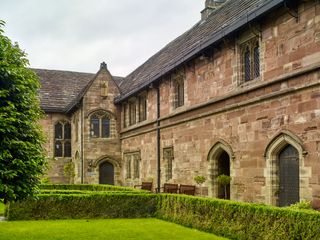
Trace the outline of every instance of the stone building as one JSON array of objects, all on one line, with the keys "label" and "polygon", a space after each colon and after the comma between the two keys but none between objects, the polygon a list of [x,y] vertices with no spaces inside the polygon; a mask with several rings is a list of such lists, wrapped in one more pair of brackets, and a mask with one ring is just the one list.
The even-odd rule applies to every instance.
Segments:
[{"label": "stone building", "polygon": [[230,175],[232,179],[228,192],[230,199],[284,206],[304,199],[312,200],[314,207],[320,207],[320,34],[320,2],[315,0],[233,0],[221,1],[207,0],[200,20],[195,26],[167,45],[125,78],[113,77],[103,62],[97,74],[92,74],[46,70],[35,70],[42,80],[41,103],[47,117],[41,121],[48,138],[46,147],[51,167],[48,174],[52,182],[105,183],[130,186],[146,181],[152,181],[157,188],[165,183],[195,184],[193,177],[200,175],[207,177],[202,192],[213,197],[219,197],[223,194],[216,181],[217,176],[223,174]]}]

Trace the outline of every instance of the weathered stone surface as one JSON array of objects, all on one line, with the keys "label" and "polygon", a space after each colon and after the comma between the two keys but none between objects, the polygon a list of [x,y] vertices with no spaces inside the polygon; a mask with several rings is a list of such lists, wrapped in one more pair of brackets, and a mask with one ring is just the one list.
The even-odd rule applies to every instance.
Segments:
[{"label": "weathered stone surface", "polygon": [[[300,199],[312,200],[315,207],[320,207],[320,179],[319,175],[320,141],[320,73],[320,53],[319,34],[320,30],[319,3],[315,1],[307,1],[300,4],[298,21],[283,10],[278,10],[265,17],[260,23],[260,77],[244,83],[241,79],[241,63],[239,46],[242,40],[254,36],[253,30],[248,28],[229,39],[212,48],[206,58],[199,57],[180,67],[161,80],[159,87],[160,95],[160,120],[159,118],[161,164],[165,164],[162,154],[164,148],[173,147],[173,159],[172,163],[173,177],[169,182],[184,184],[195,184],[194,177],[200,175],[205,176],[207,180],[202,187],[202,193],[217,197],[218,191],[216,177],[219,172],[218,162],[224,152],[228,154],[231,180],[230,193],[231,199],[243,201],[277,204],[279,188],[278,169],[278,154],[290,143],[299,153]],[[123,115],[122,105],[114,106],[114,98],[120,93],[107,70],[103,69],[97,75],[85,94],[81,105],[69,116],[50,114],[41,122],[48,136],[47,148],[48,156],[53,157],[53,123],[61,118],[72,122],[72,159],[76,167],[75,182],[80,182],[82,177],[84,183],[98,183],[100,162],[108,161],[115,166],[115,184],[132,186],[143,181],[152,181],[156,185],[157,175],[157,136],[156,132],[157,108],[157,86],[151,85],[146,89],[148,105],[147,110],[147,120],[128,127],[123,127]],[[90,137],[90,114],[101,109],[108,111],[113,115],[111,139],[94,139]],[[140,170],[139,178],[126,178],[126,162],[124,155],[139,152]],[[185,74],[184,89],[184,105],[175,109],[174,80],[170,74],[181,74]],[[53,181],[59,182],[66,181],[61,170],[66,159],[56,159],[49,171],[49,175]],[[161,184],[166,181],[166,166],[161,165]],[[108,84],[107,95],[103,84],[106,80]]]}]

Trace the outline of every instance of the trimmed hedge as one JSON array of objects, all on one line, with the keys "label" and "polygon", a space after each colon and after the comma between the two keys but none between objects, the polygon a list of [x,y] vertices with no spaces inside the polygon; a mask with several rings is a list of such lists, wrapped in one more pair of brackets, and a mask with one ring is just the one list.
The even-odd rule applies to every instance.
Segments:
[{"label": "trimmed hedge", "polygon": [[294,210],[286,208],[280,208],[254,204],[242,203],[231,201],[174,195],[158,195],[158,201],[156,217],[186,226],[209,232],[232,239],[264,239],[268,240],[275,239],[320,239],[320,213],[308,210]]},{"label": "trimmed hedge", "polygon": [[[129,218],[156,217],[168,221],[234,239],[264,239],[268,240],[277,239],[320,239],[320,212],[309,210],[297,210],[289,208],[281,208],[262,205],[236,202],[216,199],[193,197],[192,196],[169,194],[155,194],[145,193],[140,191],[134,192],[125,191],[121,192],[114,191],[106,192],[88,192],[91,194],[82,194],[76,193],[70,194],[65,194],[63,190],[52,190],[57,192],[62,191],[64,194],[40,194],[36,200],[31,199],[26,201],[10,203],[7,213],[8,220],[63,219],[88,218]],[[68,192],[78,191],[76,190],[64,190]]]},{"label": "trimmed hedge", "polygon": [[40,185],[40,190],[72,190],[91,191],[118,191],[129,192],[127,191],[134,192],[147,192],[142,190],[128,187],[124,187],[111,185],[91,184],[42,184],[44,185]]},{"label": "trimmed hedge", "polygon": [[42,194],[38,195],[38,199],[31,199],[24,201],[10,203],[7,213],[8,220],[28,220],[51,219],[69,219],[92,218],[144,218],[154,216],[156,204],[156,196],[149,194],[135,194],[122,192],[120,193],[110,192],[111,193],[77,194],[63,194],[59,195],[47,194]]},{"label": "trimmed hedge", "polygon": [[91,194],[94,192],[90,191],[76,190],[54,190],[56,189],[51,190],[47,190],[43,189],[45,190],[40,190],[40,194]]}]

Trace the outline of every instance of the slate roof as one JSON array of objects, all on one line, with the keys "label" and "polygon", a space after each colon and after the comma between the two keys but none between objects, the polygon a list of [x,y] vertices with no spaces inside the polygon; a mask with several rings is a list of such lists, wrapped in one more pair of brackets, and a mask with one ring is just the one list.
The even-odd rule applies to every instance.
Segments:
[{"label": "slate roof", "polygon": [[[196,56],[208,47],[220,41],[227,36],[237,31],[252,21],[266,14],[282,4],[286,0],[227,0],[221,7],[211,13],[206,20],[200,21],[189,30],[168,44],[125,78],[117,77],[113,77],[121,93],[115,100],[116,104],[135,94],[145,88],[153,82],[159,80],[163,76],[184,62],[186,62]],[[96,74],[76,72],[39,69],[33,69],[40,77],[42,86],[40,90],[41,106],[44,111],[49,112],[60,112],[67,113],[82,97],[91,81],[95,78]]]},{"label": "slate roof", "polygon": [[[95,78],[96,74],[88,73],[55,70],[37,69],[32,69],[39,76],[41,85],[40,92],[39,90],[41,108],[46,112],[57,112],[65,113],[69,111],[80,99],[86,88],[91,82]],[[117,85],[121,85],[123,78],[119,77],[113,77]]]},{"label": "slate roof", "polygon": [[283,3],[283,0],[227,0],[222,6],[211,13],[205,21],[200,21],[189,30],[168,44],[125,78],[126,80],[121,87],[123,93],[115,102],[119,102],[129,97],[158,79],[183,62],[190,59],[207,47],[220,40],[224,37],[242,27],[258,17],[262,16],[276,7]]}]

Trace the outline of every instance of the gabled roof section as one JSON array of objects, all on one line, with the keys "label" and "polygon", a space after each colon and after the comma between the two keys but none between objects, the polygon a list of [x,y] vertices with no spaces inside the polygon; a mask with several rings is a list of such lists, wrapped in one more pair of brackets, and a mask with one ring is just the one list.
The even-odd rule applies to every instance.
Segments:
[{"label": "gabled roof section", "polygon": [[[80,101],[83,94],[86,88],[93,80],[97,75],[92,73],[87,73],[67,71],[54,70],[40,69],[31,69],[39,76],[41,87],[39,91],[41,108],[46,112],[67,113],[76,103]],[[113,77],[117,85],[121,85],[123,78],[119,77]]]},{"label": "gabled roof section", "polygon": [[125,78],[125,80],[121,86],[122,92],[123,94],[116,99],[116,102],[120,102],[133,95],[147,86],[151,83],[159,79],[182,63],[191,59],[196,55],[211,45],[221,40],[228,35],[243,27],[252,21],[264,15],[280,5],[285,0],[229,0],[222,5],[222,6],[211,13],[206,20],[198,22],[198,23],[185,33],[168,44]]}]

